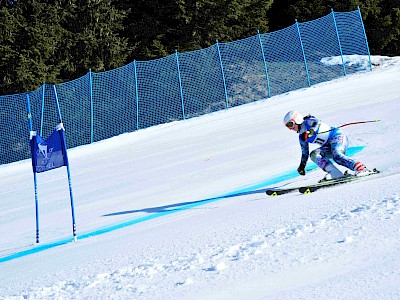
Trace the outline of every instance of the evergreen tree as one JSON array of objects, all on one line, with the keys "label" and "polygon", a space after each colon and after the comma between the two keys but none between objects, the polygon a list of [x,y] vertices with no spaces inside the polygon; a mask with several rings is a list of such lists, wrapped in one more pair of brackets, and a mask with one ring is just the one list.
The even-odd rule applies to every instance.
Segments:
[{"label": "evergreen tree", "polygon": [[274,31],[293,25],[296,18],[300,22],[311,21],[330,13],[332,8],[337,12],[354,10],[360,7],[372,55],[400,55],[400,0],[328,0],[324,1],[310,0],[222,0],[54,0],[0,0],[0,94],[13,94],[37,89],[43,82],[58,83],[72,80],[86,74],[89,69],[98,72],[117,68],[135,60],[145,60],[158,58],[173,54],[176,49],[182,52],[205,48],[218,42],[229,42],[255,35],[257,29],[261,32]]},{"label": "evergreen tree", "polygon": [[285,10],[287,10],[286,14],[292,19],[292,25],[296,19],[300,22],[304,22],[313,20],[324,16],[330,13],[332,9],[337,12],[342,12],[356,10],[358,6],[362,5],[362,2],[359,0],[328,0],[324,1],[314,0],[290,0],[286,2]]},{"label": "evergreen tree", "polygon": [[291,4],[295,2],[295,0],[281,0],[277,1],[274,1],[270,9],[267,14],[270,23],[269,30],[271,32],[279,30],[285,28],[294,24],[296,17],[291,14],[288,13]]},{"label": "evergreen tree", "polygon": [[[18,15],[14,15],[11,11],[11,9],[4,6],[0,9],[0,21],[1,19],[0,28],[0,94],[11,94],[17,92],[18,83],[16,82],[17,78],[15,71],[15,66],[18,60],[18,49],[16,48],[17,36],[21,26],[20,24],[21,20],[17,19]],[[3,0],[2,3],[3,6]]]},{"label": "evergreen tree", "polygon": [[166,56],[171,53],[171,49],[167,49],[167,44],[175,39],[175,37],[166,36],[170,31],[178,26],[177,20],[178,8],[175,0],[141,0],[131,1],[121,0],[116,2],[116,7],[128,13],[128,16],[125,20],[123,34],[128,40],[129,47],[133,50],[128,58],[130,61],[135,60],[145,60],[162,57]]},{"label": "evergreen tree", "polygon": [[247,0],[234,0],[230,1],[222,0],[211,1],[207,0],[184,0],[179,1],[179,18],[180,28],[185,29],[177,32],[181,38],[179,41],[185,50],[199,48],[203,48],[215,44],[217,39],[221,42],[227,42],[242,39],[256,34],[258,30],[265,33],[268,29],[268,22],[267,13],[273,1]]},{"label": "evergreen tree", "polygon": [[369,0],[361,9],[369,43],[371,53],[377,55],[392,55],[396,56],[400,55],[400,0]]},{"label": "evergreen tree", "polygon": [[286,27],[294,23],[294,19],[298,19],[299,22],[311,21],[330,13],[332,8],[336,12],[356,10],[358,5],[360,8],[369,44],[371,54],[380,55],[400,55],[400,0],[370,0],[366,1],[354,0],[343,0],[337,1],[329,0],[325,1],[311,0],[282,0],[274,3],[271,8],[269,15],[272,24],[271,29],[273,31]]},{"label": "evergreen tree", "polygon": [[127,39],[119,34],[123,29],[123,22],[128,13],[116,8],[112,0],[70,0],[69,10],[70,14],[64,25],[70,33],[72,42],[68,46],[72,66],[71,70],[75,75],[84,75],[90,69],[97,72],[113,69],[123,66],[127,63],[126,59],[129,54]]},{"label": "evergreen tree", "polygon": [[1,65],[1,69],[7,73],[5,84],[2,89],[11,91],[15,93],[35,89],[39,87],[44,81],[55,82],[60,70],[57,60],[54,54],[58,51],[62,37],[62,29],[59,25],[58,20],[61,10],[60,6],[54,4],[48,5],[47,3],[34,0],[28,0],[24,1],[16,1],[7,7],[3,7],[1,11],[2,17],[2,31],[0,45],[2,54]]},{"label": "evergreen tree", "polygon": [[11,2],[7,0],[1,0],[0,15],[1,19],[0,28],[0,78],[2,78],[0,85],[0,93],[4,94],[24,92],[36,89],[44,82],[55,83],[72,80],[87,73],[90,68],[97,72],[116,68],[127,64],[126,58],[129,53],[127,39],[119,35],[123,27],[122,22],[126,14],[114,8],[112,1],[92,0],[64,0],[60,1],[50,0],[28,0]]},{"label": "evergreen tree", "polygon": [[258,0],[235,0],[231,1],[225,0],[156,0],[152,1],[138,0],[135,4],[127,5],[119,4],[131,9],[126,28],[126,35],[131,46],[136,46],[132,59],[144,60],[162,57],[173,53],[176,49],[182,52],[205,48],[216,43],[217,38],[220,42],[233,41],[256,34],[258,29],[262,32],[268,31],[268,23],[267,12],[273,0],[264,1]]}]

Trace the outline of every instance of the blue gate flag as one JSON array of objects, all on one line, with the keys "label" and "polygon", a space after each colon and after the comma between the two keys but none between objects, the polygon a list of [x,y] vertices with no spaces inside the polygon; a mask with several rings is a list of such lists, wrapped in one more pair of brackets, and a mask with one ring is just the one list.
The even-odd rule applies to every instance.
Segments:
[{"label": "blue gate flag", "polygon": [[68,161],[66,153],[65,143],[64,129],[61,122],[56,128],[53,132],[48,139],[44,140],[41,136],[34,131],[31,131],[30,143],[32,156],[32,162],[33,172],[39,173],[43,172],[64,166],[68,166]]}]

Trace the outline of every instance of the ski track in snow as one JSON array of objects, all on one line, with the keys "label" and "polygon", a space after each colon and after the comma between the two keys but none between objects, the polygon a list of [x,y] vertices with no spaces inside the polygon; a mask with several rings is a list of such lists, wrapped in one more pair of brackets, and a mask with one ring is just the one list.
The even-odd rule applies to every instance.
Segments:
[{"label": "ski track in snow", "polygon": [[[142,297],[160,297],[159,292],[169,292],[160,290],[159,283],[170,280],[171,283],[160,286],[169,286],[169,289],[175,289],[174,295],[179,295],[179,289],[196,284],[196,278],[185,277],[185,270],[189,270],[193,275],[193,270],[198,270],[194,274],[218,277],[222,274],[229,274],[229,270],[240,266],[240,262],[252,260],[255,267],[260,259],[269,261],[268,268],[270,272],[278,272],[301,265],[310,265],[340,257],[341,253],[346,245],[350,245],[368,237],[363,236],[367,230],[364,226],[360,226],[366,218],[376,226],[381,222],[400,217],[400,193],[375,202],[362,204],[346,210],[344,209],[323,216],[319,219],[305,221],[301,224],[283,227],[270,232],[266,231],[240,243],[234,244],[227,248],[219,248],[215,246],[188,256],[178,257],[171,261],[165,261],[164,257],[154,258],[148,258],[146,264],[129,264],[122,268],[109,272],[67,281],[60,281],[52,286],[28,289],[22,295],[14,295],[0,299],[77,299],[92,298],[96,290],[107,291],[116,298],[122,298],[126,297],[138,299]],[[330,238],[320,245],[321,238],[314,239],[319,243],[313,243],[313,235],[318,235],[319,231]],[[300,244],[299,248],[304,247],[311,248],[307,253],[302,250],[296,251],[295,243]],[[169,274],[179,274],[180,279],[175,278],[169,279]],[[285,261],[279,259],[287,249],[292,249],[284,255]],[[343,236],[343,231],[349,232]],[[285,245],[291,243],[290,248]],[[330,234],[326,234],[328,230]]]}]

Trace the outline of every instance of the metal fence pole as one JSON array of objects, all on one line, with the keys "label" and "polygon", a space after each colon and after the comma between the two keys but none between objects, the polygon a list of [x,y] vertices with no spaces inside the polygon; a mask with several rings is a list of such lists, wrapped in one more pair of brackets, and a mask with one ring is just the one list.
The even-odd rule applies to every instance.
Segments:
[{"label": "metal fence pole", "polygon": [[357,6],[360,19],[360,20],[362,27],[364,35],[366,46],[368,54],[370,66],[370,70],[372,71],[372,64],[371,60],[369,47],[366,34],[365,29],[362,18],[361,13],[359,6]]},{"label": "metal fence pole", "polygon": [[139,105],[138,88],[137,71],[136,59],[135,61],[134,59],[134,69],[135,83],[135,87],[136,109],[136,130],[139,130]]},{"label": "metal fence pole", "polygon": [[334,23],[336,33],[338,41],[339,48],[341,56],[342,63],[344,75],[346,76],[347,75],[346,70],[345,64],[343,56],[342,48],[339,34],[335,17],[335,14],[333,9],[331,9],[331,11]]},{"label": "metal fence pole", "polygon": [[44,112],[44,108],[45,92],[45,81],[43,84],[42,95],[42,99],[41,120],[40,131],[40,135],[44,134],[43,133],[43,128]]},{"label": "metal fence pole", "polygon": [[262,44],[261,36],[259,30],[257,30],[260,46],[263,60],[267,83],[268,97],[271,97],[270,86],[268,71],[267,65],[266,62],[265,55],[263,47],[263,42]]},{"label": "metal fence pole", "polygon": [[226,82],[225,78],[223,65],[222,60],[222,59],[219,46],[218,40],[216,40],[217,51],[218,53],[220,65],[222,76],[223,83],[225,96],[226,104],[226,108],[229,108],[228,96],[227,93]]},{"label": "metal fence pole", "polygon": [[300,30],[297,19],[295,20],[298,34],[301,47],[304,60],[305,67],[307,76],[308,84],[310,86],[311,86],[309,73],[307,63],[306,57],[303,44],[302,41]]},{"label": "metal fence pole", "polygon": [[91,118],[91,143],[93,143],[94,129],[94,115],[93,98],[93,90],[92,73],[90,68],[89,70],[89,83],[90,99],[91,115],[90,120]]},{"label": "metal fence pole", "polygon": [[178,52],[179,51],[175,50],[175,54],[176,58],[177,68],[179,84],[180,93],[181,103],[182,108],[183,120],[187,119],[186,118],[185,115],[184,98],[183,94],[182,83],[180,71],[180,66],[179,61]]}]

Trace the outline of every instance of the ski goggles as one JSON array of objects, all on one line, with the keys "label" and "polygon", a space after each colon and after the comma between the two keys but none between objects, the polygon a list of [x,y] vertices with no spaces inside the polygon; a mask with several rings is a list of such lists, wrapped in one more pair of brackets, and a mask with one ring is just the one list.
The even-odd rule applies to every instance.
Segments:
[{"label": "ski goggles", "polygon": [[285,124],[287,128],[291,129],[292,130],[296,124],[294,121],[291,120],[289,121]]}]

